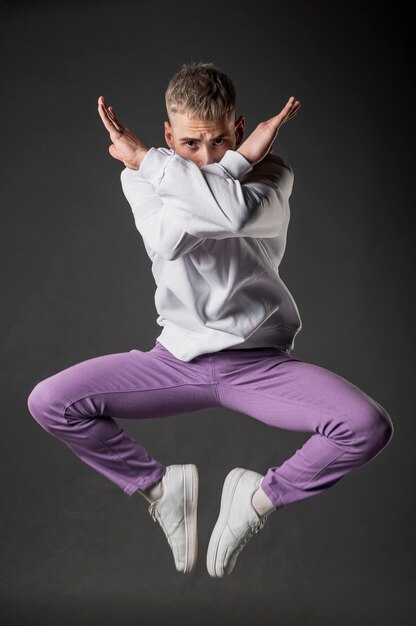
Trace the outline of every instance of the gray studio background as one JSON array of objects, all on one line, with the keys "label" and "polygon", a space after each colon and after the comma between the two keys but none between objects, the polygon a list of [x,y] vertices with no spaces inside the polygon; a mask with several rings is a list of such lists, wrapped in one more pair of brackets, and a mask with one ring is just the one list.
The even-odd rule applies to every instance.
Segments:
[{"label": "gray studio background", "polygon": [[[402,3],[392,3],[387,14],[357,2],[190,2],[1,2],[1,104],[2,365],[1,504],[2,573],[0,619],[8,626],[93,625],[316,626],[410,625],[414,619],[414,547],[414,331],[411,215],[414,210],[414,91],[409,58],[410,18]],[[161,529],[151,521],[144,498],[130,496],[80,461],[66,445],[43,431],[27,410],[27,397],[37,382],[79,361],[108,353],[152,348],[161,329],[157,326],[151,265],[119,181],[123,165],[108,154],[109,138],[96,109],[101,94],[147,146],[163,146],[164,92],[171,75],[188,61],[214,62],[232,76],[238,92],[237,113],[246,115],[246,138],[259,122],[279,112],[291,94],[302,102],[297,116],[280,130],[274,150],[289,161],[295,172],[287,247],[280,271],[300,310],[303,326],[296,339],[294,356],[340,373],[387,408],[396,428],[391,444],[377,457],[322,494],[274,513],[267,527],[243,551],[232,574],[224,579],[210,579],[205,566],[206,547],[218,514],[223,481],[230,468],[243,466],[263,473],[287,459],[311,434],[274,429],[232,410],[214,409],[170,418],[119,422],[164,464],[196,462],[200,470],[199,553],[197,569],[187,577],[176,572],[171,552]]]}]

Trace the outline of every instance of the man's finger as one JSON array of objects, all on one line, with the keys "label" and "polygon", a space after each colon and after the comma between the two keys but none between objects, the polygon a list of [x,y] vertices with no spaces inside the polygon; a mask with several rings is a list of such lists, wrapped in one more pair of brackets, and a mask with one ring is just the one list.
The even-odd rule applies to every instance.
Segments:
[{"label": "man's finger", "polygon": [[293,109],[290,113],[289,116],[290,117],[295,116],[298,111],[301,105],[300,104],[299,102]]},{"label": "man's finger", "polygon": [[104,102],[104,99],[101,95],[98,101],[98,110],[101,118],[104,124],[108,130],[110,130],[109,125],[113,123],[112,122],[108,115],[107,109]]},{"label": "man's finger", "polygon": [[122,125],[117,121],[113,112],[111,109],[111,107],[108,107],[107,110],[107,114],[109,118],[112,122],[117,130],[121,131]]},{"label": "man's finger", "polygon": [[287,104],[282,111],[276,117],[272,118],[274,122],[279,126],[280,124],[285,122],[295,115],[300,106],[300,101],[295,101],[289,105],[289,108]]},{"label": "man's finger", "polygon": [[286,105],[283,110],[283,112],[282,110],[283,116],[290,116],[293,112],[297,110],[300,105],[299,101],[295,100],[290,104]]},{"label": "man's finger", "polygon": [[107,116],[108,120],[113,124],[115,129],[120,132],[121,132],[121,125],[119,125],[111,109],[111,107],[106,107],[104,104],[104,111]]},{"label": "man's finger", "polygon": [[299,102],[292,96],[284,107],[280,112],[280,113],[268,119],[267,122],[271,123],[271,124],[279,126],[284,118],[290,113],[292,109],[299,106]]},{"label": "man's finger", "polygon": [[118,119],[113,108],[113,107],[109,106],[108,109],[114,122],[121,128],[124,128],[124,126]]},{"label": "man's finger", "polygon": [[108,117],[105,110],[104,106],[100,103],[98,107],[98,111],[104,125],[109,132],[113,131],[114,130],[114,126],[110,119]]},{"label": "man's finger", "polygon": [[290,111],[295,104],[296,101],[294,97],[292,96],[291,96],[288,101],[286,105],[284,107],[281,112],[281,115],[284,116]]},{"label": "man's finger", "polygon": [[116,130],[119,132],[122,132],[122,129],[118,128],[111,118],[105,105],[103,97],[100,97],[99,100],[98,110],[101,118],[105,126],[109,132]]},{"label": "man's finger", "polygon": [[300,108],[300,103],[296,104],[298,105],[295,105],[288,115],[288,119],[292,118],[297,113],[299,108]]}]

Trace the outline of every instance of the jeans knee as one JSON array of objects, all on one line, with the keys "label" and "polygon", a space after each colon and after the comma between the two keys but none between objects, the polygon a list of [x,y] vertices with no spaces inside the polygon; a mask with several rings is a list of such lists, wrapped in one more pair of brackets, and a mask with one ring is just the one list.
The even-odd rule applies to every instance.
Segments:
[{"label": "jeans knee", "polygon": [[27,400],[27,404],[29,411],[34,419],[47,431],[49,432],[53,431],[54,423],[53,415],[54,413],[51,409],[53,405],[53,397],[49,389],[49,384],[45,381],[40,381],[33,389],[29,395]]},{"label": "jeans knee", "polygon": [[360,423],[361,427],[358,436],[367,459],[373,458],[379,453],[388,445],[392,438],[394,433],[394,426],[390,415],[381,405],[373,400]]}]

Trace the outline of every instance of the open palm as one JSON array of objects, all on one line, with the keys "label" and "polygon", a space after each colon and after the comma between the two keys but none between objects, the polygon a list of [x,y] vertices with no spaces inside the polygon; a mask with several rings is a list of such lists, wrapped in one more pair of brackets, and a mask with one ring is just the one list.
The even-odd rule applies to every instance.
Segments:
[{"label": "open palm", "polygon": [[112,143],[109,147],[110,154],[115,158],[122,161],[126,167],[133,169],[139,169],[140,164],[148,149],[132,131],[118,120],[112,107],[106,105],[104,96],[98,97],[98,111],[105,127],[108,130]]},{"label": "open palm", "polygon": [[260,123],[250,135],[241,145],[237,151],[245,157],[253,165],[262,160],[267,153],[271,151],[272,146],[275,139],[281,126],[290,119],[295,116],[300,106],[300,102],[292,96],[280,112],[280,113],[267,120]]}]

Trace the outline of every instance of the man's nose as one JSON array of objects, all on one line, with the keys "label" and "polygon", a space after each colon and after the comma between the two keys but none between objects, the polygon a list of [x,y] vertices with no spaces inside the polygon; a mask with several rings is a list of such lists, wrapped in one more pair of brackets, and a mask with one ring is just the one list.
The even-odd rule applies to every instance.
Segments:
[{"label": "man's nose", "polygon": [[200,155],[199,163],[199,167],[201,167],[205,165],[211,164],[215,162],[213,153],[209,152],[210,151],[205,151],[205,153]]}]

